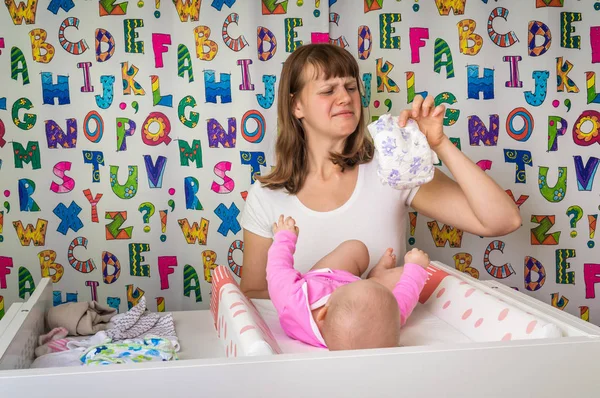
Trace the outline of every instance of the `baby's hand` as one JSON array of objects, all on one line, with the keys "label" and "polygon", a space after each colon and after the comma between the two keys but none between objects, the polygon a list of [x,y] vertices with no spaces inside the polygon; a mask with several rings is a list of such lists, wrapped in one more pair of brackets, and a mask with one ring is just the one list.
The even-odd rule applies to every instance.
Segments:
[{"label": "baby's hand", "polygon": [[273,226],[273,233],[275,234],[280,231],[283,230],[288,230],[298,235],[299,231],[298,227],[296,227],[294,218],[288,216],[284,221],[284,215],[280,215],[278,222],[274,223]]},{"label": "baby's hand", "polygon": [[425,269],[429,266],[430,260],[428,254],[421,250],[414,247],[411,251],[407,252],[404,258],[405,263],[413,263],[419,265]]}]

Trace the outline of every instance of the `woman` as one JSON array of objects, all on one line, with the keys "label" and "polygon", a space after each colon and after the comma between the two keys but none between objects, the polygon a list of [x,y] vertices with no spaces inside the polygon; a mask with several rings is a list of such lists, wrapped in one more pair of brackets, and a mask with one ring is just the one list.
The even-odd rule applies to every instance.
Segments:
[{"label": "woman", "polygon": [[288,57],[283,67],[278,94],[278,117],[279,133],[276,144],[276,166],[271,174],[258,178],[249,193],[242,217],[244,248],[241,289],[249,298],[268,298],[266,275],[267,252],[272,242],[272,226],[280,214],[291,215],[303,226],[294,255],[297,270],[304,272],[342,242],[356,238],[365,243],[371,255],[368,273],[388,247],[402,258],[405,252],[407,214],[409,206],[421,214],[464,231],[481,236],[501,236],[516,230],[522,224],[518,208],[507,194],[475,164],[453,145],[443,132],[444,105],[434,107],[433,98],[414,97],[412,108],[401,112],[399,123],[403,128],[409,117],[415,120],[432,148],[454,176],[455,182],[436,168],[433,180],[419,187],[402,191],[382,185],[377,177],[373,143],[366,134],[365,119],[360,96],[360,81],[358,63],[348,51],[333,45],[313,44],[300,47]]}]

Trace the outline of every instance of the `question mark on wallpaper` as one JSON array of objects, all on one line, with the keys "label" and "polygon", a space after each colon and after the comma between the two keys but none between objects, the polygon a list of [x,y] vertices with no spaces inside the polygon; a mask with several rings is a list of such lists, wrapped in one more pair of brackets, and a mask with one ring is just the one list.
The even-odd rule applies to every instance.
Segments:
[{"label": "question mark on wallpaper", "polygon": [[[583,210],[580,206],[574,205],[575,206],[571,206],[567,209],[566,214],[571,217],[570,222],[570,224],[571,228],[576,229],[576,225],[578,221],[582,218],[583,214]],[[570,234],[573,238],[577,236],[577,231],[573,230]]]},{"label": "question mark on wallpaper", "polygon": [[[152,203],[148,202],[145,202],[140,205],[138,209],[143,215],[143,221],[146,225],[150,222],[150,219],[155,212],[155,207]],[[145,232],[149,232],[150,231],[150,227],[151,226],[147,225],[143,228]]]}]

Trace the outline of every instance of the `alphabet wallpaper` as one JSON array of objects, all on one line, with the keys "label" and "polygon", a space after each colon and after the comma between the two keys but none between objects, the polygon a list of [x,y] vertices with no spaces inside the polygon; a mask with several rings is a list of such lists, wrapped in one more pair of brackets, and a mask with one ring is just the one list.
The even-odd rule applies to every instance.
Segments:
[{"label": "alphabet wallpaper", "polygon": [[145,294],[152,311],[208,309],[212,267],[225,263],[239,277],[244,246],[239,219],[254,175],[270,171],[277,128],[275,96],[283,60],[302,44],[327,41],[345,48],[357,58],[366,90],[361,100],[370,121],[385,113],[399,114],[417,94],[434,96],[436,104],[446,104],[445,130],[452,142],[498,182],[521,208],[523,227],[508,236],[492,238],[477,237],[411,212],[408,246],[426,249],[432,257],[480,279],[494,279],[595,324],[600,324],[600,308],[594,287],[600,280],[600,252],[595,235],[600,203],[596,174],[600,161],[600,95],[595,75],[600,69],[600,0],[174,0],[170,1],[66,0],[6,0],[0,12],[0,318],[13,302],[27,300],[43,276],[55,282],[54,303],[97,300],[125,312]]}]

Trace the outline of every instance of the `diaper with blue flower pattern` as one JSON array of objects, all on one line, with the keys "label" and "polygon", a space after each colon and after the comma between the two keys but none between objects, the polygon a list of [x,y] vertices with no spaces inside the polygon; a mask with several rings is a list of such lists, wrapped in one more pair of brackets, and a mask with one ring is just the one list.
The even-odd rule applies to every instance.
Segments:
[{"label": "diaper with blue flower pattern", "polygon": [[420,131],[417,123],[412,119],[408,119],[406,126],[402,128],[398,126],[398,117],[393,117],[388,114],[380,116],[378,120],[368,125],[368,129],[374,141],[378,165],[377,172],[382,184],[387,185],[395,189],[411,189],[417,186],[425,184],[433,179],[434,171],[434,164],[439,162],[436,154],[431,149],[424,134]]}]

